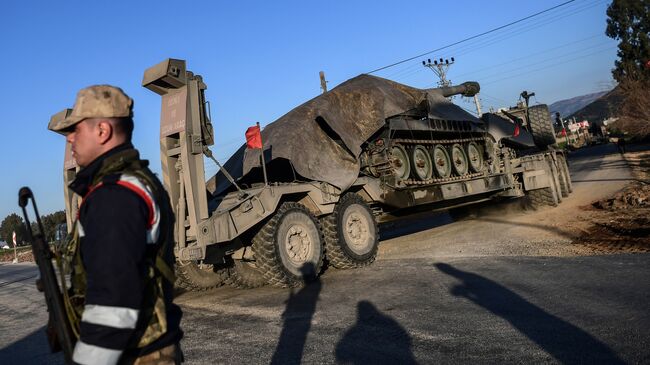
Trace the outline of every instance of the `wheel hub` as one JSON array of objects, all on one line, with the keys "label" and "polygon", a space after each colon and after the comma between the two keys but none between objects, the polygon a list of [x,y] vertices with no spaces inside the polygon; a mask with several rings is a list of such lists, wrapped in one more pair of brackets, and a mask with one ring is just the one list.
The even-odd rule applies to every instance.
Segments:
[{"label": "wheel hub", "polygon": [[351,213],[348,217],[345,225],[347,234],[350,239],[350,244],[358,248],[363,248],[367,244],[368,236],[367,223],[362,216],[357,213]]},{"label": "wheel hub", "polygon": [[295,263],[303,263],[307,261],[310,256],[311,240],[307,233],[307,229],[301,225],[294,225],[289,228],[286,240],[285,248],[289,259]]}]

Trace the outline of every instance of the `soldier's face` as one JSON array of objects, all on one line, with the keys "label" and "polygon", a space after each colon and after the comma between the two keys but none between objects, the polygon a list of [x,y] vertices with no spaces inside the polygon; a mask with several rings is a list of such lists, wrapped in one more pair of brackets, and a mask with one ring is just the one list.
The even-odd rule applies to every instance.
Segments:
[{"label": "soldier's face", "polygon": [[88,119],[80,122],[75,125],[73,130],[67,134],[66,139],[71,145],[72,156],[80,167],[85,167],[101,154],[100,132],[96,121]]}]

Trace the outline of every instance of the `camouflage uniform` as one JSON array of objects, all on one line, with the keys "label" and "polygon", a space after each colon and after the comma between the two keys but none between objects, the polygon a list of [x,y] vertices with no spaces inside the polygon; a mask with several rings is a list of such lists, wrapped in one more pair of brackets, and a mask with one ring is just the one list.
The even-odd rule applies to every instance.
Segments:
[{"label": "camouflage uniform", "polygon": [[[74,362],[84,364],[113,364],[117,363],[164,364],[180,363],[182,357],[178,344],[182,336],[179,323],[182,314],[179,307],[173,304],[173,214],[167,195],[160,182],[148,168],[148,162],[139,159],[138,151],[128,142],[113,148],[99,156],[80,170],[69,188],[83,198],[70,240],[62,250],[64,266],[70,274],[72,286],[64,295],[68,316],[78,337],[73,356]],[[118,88],[106,85],[98,85],[81,90],[71,114],[64,120],[48,127],[52,130],[65,134],[86,118],[131,118],[133,101]]]}]

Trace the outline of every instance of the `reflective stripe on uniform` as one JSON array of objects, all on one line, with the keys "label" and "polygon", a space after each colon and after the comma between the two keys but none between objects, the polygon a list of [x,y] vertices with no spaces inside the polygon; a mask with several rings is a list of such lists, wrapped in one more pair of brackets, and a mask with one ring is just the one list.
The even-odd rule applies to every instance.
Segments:
[{"label": "reflective stripe on uniform", "polygon": [[81,321],[89,323],[122,329],[135,329],[139,314],[139,310],[130,308],[87,304],[84,308]]},{"label": "reflective stripe on uniform", "polygon": [[87,344],[83,342],[79,341],[75,347],[73,355],[73,361],[76,363],[86,365],[94,364],[101,365],[112,365],[117,363],[123,351],[121,350],[115,350]]},{"label": "reflective stripe on uniform", "polygon": [[84,237],[85,235],[85,233],[80,220],[77,220],[76,224],[77,226],[77,232],[79,237]]},{"label": "reflective stripe on uniform", "polygon": [[159,236],[160,220],[160,210],[153,197],[153,194],[148,187],[141,182],[138,178],[132,175],[122,174],[117,184],[127,188],[142,197],[146,203],[149,210],[149,214],[147,230],[147,243],[152,244],[157,242]]}]

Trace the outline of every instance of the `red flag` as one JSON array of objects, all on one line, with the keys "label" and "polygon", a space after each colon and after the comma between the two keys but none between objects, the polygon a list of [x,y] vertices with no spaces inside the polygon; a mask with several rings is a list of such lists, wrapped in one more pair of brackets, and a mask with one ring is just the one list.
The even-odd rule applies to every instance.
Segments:
[{"label": "red flag", "polygon": [[566,130],[564,127],[561,132],[561,135],[565,137],[567,136]]},{"label": "red flag", "polygon": [[514,131],[513,136],[516,137],[518,136],[520,132],[520,128],[518,123],[515,123],[515,127]]},{"label": "red flag", "polygon": [[247,148],[252,149],[261,149],[262,147],[262,141],[260,129],[259,125],[255,126],[253,126],[248,128],[245,134],[246,138]]}]

